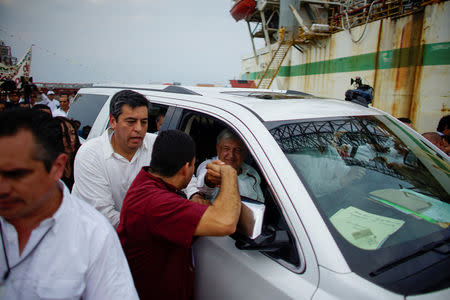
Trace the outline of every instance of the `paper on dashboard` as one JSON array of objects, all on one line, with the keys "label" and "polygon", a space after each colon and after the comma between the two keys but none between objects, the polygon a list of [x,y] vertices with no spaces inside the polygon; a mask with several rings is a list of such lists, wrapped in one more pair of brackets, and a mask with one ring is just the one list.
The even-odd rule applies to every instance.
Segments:
[{"label": "paper on dashboard", "polygon": [[405,221],[369,213],[354,207],[350,206],[344,209],[341,209],[329,219],[341,235],[349,242],[359,248],[367,250],[374,250],[380,247],[385,240],[392,234],[398,230],[405,222]]}]

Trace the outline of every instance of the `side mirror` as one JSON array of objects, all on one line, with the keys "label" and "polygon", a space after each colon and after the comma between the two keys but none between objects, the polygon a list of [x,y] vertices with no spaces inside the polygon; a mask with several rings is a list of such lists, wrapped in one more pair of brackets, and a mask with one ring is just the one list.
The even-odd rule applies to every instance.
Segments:
[{"label": "side mirror", "polygon": [[242,196],[241,201],[242,201],[241,212],[237,230],[237,232],[231,236],[236,240],[235,244],[238,249],[245,250],[249,250],[276,251],[281,248],[289,245],[289,237],[287,231],[277,230],[270,226],[266,227],[263,233],[263,221],[265,210],[265,206],[264,204]]},{"label": "side mirror", "polygon": [[243,250],[260,250],[264,251],[271,252],[277,251],[284,247],[289,245],[289,237],[287,231],[281,230],[279,231],[272,231],[268,233],[264,233],[260,235],[255,239],[250,239],[246,237],[239,234],[239,233],[235,234],[236,243],[235,244],[238,249]]}]

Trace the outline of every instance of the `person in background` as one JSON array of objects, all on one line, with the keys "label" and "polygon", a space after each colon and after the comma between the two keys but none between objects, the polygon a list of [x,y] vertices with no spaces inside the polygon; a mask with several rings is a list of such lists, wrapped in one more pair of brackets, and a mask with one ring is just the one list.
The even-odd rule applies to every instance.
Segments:
[{"label": "person in background", "polygon": [[447,136],[443,136],[436,132],[427,132],[422,134],[422,136],[428,140],[437,147],[441,150],[448,155],[450,154],[450,149],[448,141],[449,140],[445,137]]},{"label": "person in background", "polygon": [[220,184],[221,180],[220,175],[213,170],[206,168],[208,164],[218,160],[228,165],[230,165],[238,172],[238,180],[240,195],[260,202],[264,202],[264,198],[260,186],[261,180],[257,171],[251,166],[245,163],[244,160],[247,154],[247,149],[239,137],[226,128],[217,137],[217,142],[216,146],[217,152],[217,157],[206,160],[200,164],[197,170],[197,187],[207,200],[214,200],[219,191],[218,185]]},{"label": "person in background", "polygon": [[8,103],[7,101],[7,105],[6,107],[7,109],[11,109],[19,107],[19,99],[20,101],[19,92],[16,90],[11,90],[8,95],[9,101]]},{"label": "person in background", "polygon": [[223,164],[209,164],[208,166],[221,175],[220,192],[211,206],[189,201],[179,195],[180,190],[187,186],[193,176],[195,163],[195,144],[191,137],[181,131],[175,130],[161,131],[154,143],[150,166],[142,168],[128,190],[122,208],[119,225],[117,231],[127,258],[139,296],[142,300],[149,299],[155,300],[162,299],[192,299],[194,270],[191,246],[194,236],[226,236],[235,232],[240,214],[241,204],[238,188],[236,171],[232,166]]},{"label": "person in background", "polygon": [[67,114],[70,108],[70,103],[67,94],[61,94],[58,101],[59,101],[59,108],[55,110],[52,111],[54,117],[60,116],[63,117],[67,117]]},{"label": "person in background", "polygon": [[83,126],[81,134],[81,136],[83,139],[87,139],[88,136],[92,127],[88,125],[84,125],[86,126]]},{"label": "person in background", "polygon": [[52,113],[51,108],[44,104],[42,104],[38,103],[40,104],[35,104],[32,108],[32,109],[37,110],[38,110],[48,113],[51,117],[52,115]]},{"label": "person in background", "polygon": [[78,133],[79,131],[80,125],[81,127],[81,122],[79,120],[71,119],[71,120],[75,127],[76,132]]},{"label": "person in background", "polygon": [[37,94],[38,93],[34,92],[32,93],[31,94],[29,99],[30,103],[29,102],[31,108],[32,107],[35,105],[36,105],[37,98]]},{"label": "person in background", "polygon": [[25,102],[20,102],[18,106],[21,108],[29,108],[27,109],[31,108],[30,104]]},{"label": "person in background", "polygon": [[450,115],[445,115],[447,116],[442,117],[439,122],[437,128],[437,132],[442,135],[449,136],[450,136]]},{"label": "person in background", "polygon": [[47,92],[47,97],[43,92],[41,95],[42,101],[39,103],[49,106],[52,111],[52,112],[57,109],[58,109],[58,102],[59,101],[55,100],[55,93],[51,90]]},{"label": "person in background", "polygon": [[4,111],[6,108],[6,102],[2,100],[0,100],[0,111]]},{"label": "person in background", "polygon": [[69,95],[69,100],[70,104],[72,104],[76,96],[77,92],[77,90],[76,90],[72,92],[73,93]]},{"label": "person in background", "polygon": [[74,160],[77,152],[80,146],[80,142],[74,125],[70,120],[64,117],[58,116],[54,118],[59,123],[62,129],[62,137],[65,149],[65,153],[67,154],[68,158],[64,171],[63,175],[61,179],[71,191],[73,186],[74,181],[73,170]]},{"label": "person in background", "polygon": [[[88,202],[104,214],[115,228],[119,224],[120,212],[125,195],[130,185],[142,167],[150,162],[153,144],[158,135],[147,133],[148,121],[148,100],[142,94],[129,90],[124,90],[115,94],[110,101],[110,128],[100,136],[86,141],[80,148],[75,158],[74,171],[75,181],[72,192],[76,196]],[[187,197],[197,201],[204,201],[199,195],[195,179],[185,191]]]},{"label": "person in background", "polygon": [[408,118],[398,118],[398,120],[405,124],[407,126],[413,129],[414,129],[412,125],[412,121]]},{"label": "person in background", "polygon": [[0,101],[7,102],[8,100],[8,96],[6,91],[2,90],[0,92]]},{"label": "person in background", "polygon": [[159,132],[162,124],[164,120],[165,115],[163,113],[159,113],[157,117],[156,118],[156,127],[157,131],[155,132]]},{"label": "person in background", "polygon": [[0,276],[0,299],[93,299],[138,299],[128,265],[116,233],[104,217],[89,205],[73,196],[60,180],[66,164],[67,158],[61,136],[61,127],[56,120],[41,111],[32,109],[18,109],[6,112],[0,112],[0,233],[1,237]]}]

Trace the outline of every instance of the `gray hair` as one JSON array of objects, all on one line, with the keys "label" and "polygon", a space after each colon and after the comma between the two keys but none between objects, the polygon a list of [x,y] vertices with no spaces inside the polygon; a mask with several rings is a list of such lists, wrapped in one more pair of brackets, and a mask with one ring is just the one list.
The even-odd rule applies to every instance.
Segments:
[{"label": "gray hair", "polygon": [[241,139],[237,135],[227,128],[223,130],[222,130],[217,137],[216,141],[219,146],[222,141],[230,139],[239,141],[245,148],[245,146]]},{"label": "gray hair", "polygon": [[114,95],[111,100],[110,105],[110,114],[117,120],[122,112],[122,105],[128,105],[132,108],[140,107],[145,106],[149,110],[149,103],[147,99],[141,94],[137,92],[130,90],[122,90]]}]

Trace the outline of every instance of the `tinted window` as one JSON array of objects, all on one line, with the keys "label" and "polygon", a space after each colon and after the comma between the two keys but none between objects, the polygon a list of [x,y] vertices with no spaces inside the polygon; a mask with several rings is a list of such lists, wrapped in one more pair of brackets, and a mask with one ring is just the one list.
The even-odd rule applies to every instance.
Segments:
[{"label": "tinted window", "polygon": [[87,125],[92,127],[93,124],[99,112],[108,98],[108,95],[84,94],[78,94],[71,105],[68,115],[68,118],[78,120],[82,123],[81,124],[80,129]]}]

